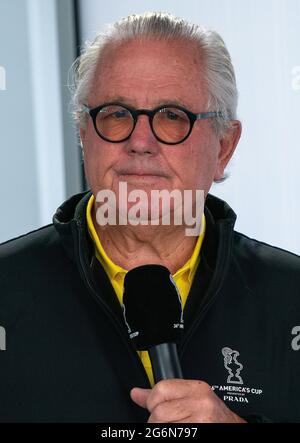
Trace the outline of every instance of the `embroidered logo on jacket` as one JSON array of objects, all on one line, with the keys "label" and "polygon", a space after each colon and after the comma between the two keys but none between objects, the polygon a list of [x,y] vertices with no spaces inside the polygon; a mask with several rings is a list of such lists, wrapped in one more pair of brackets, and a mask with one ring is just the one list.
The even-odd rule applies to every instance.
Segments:
[{"label": "embroidered logo on jacket", "polygon": [[230,402],[249,403],[252,395],[259,396],[264,392],[261,388],[256,388],[243,386],[244,382],[240,374],[244,367],[240,360],[240,353],[236,350],[229,347],[223,347],[221,351],[227,376],[226,384],[216,385],[212,385],[212,389],[215,391],[218,391],[220,397],[226,402]]}]

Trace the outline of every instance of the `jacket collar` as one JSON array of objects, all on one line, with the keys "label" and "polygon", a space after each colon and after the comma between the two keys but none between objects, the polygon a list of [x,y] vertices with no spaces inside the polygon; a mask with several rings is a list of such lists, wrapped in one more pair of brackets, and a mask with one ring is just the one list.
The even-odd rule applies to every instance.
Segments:
[{"label": "jacket collar", "polygon": [[[84,243],[84,250],[88,255],[93,254],[93,250],[88,233],[86,219],[86,207],[92,191],[87,191],[82,193],[74,195],[63,203],[57,210],[53,217],[53,223],[55,228],[59,235],[64,248],[69,258],[74,260],[75,256],[74,243],[74,230],[78,230]],[[204,240],[203,249],[205,257],[210,268],[213,268],[216,258],[218,239],[220,232],[222,232],[224,227],[228,226],[232,231],[236,220],[236,215],[226,202],[208,193],[205,204],[205,214],[208,228]]]},{"label": "jacket collar", "polygon": [[76,231],[79,233],[84,243],[84,249],[89,253],[93,252],[88,237],[88,232],[86,224],[86,219],[85,212],[88,201],[91,195],[90,190],[82,193],[74,195],[63,203],[57,210],[53,217],[53,223],[55,228],[58,233],[64,249],[68,257],[72,260],[76,260],[76,256],[77,246],[75,241]]},{"label": "jacket collar", "polygon": [[[91,253],[93,256],[93,248],[88,233],[86,218],[86,207],[92,191],[87,191],[82,193],[74,195],[63,203],[57,210],[53,217],[53,224],[60,237],[63,246],[69,258],[73,260],[76,259],[76,249],[74,243],[74,234],[76,230],[79,231],[81,240],[84,242],[83,251],[89,256],[88,261],[92,261]],[[226,202],[208,193],[205,204],[205,213],[207,224],[207,230],[202,248],[204,257],[209,267],[213,270],[218,248],[218,239],[220,235],[224,230],[232,231],[236,220],[236,215]]]}]

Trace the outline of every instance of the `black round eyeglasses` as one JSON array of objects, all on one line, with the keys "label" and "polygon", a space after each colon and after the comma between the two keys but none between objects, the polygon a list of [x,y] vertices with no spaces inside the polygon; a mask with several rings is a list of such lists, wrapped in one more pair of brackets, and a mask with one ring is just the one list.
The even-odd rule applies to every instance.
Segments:
[{"label": "black round eyeglasses", "polygon": [[91,115],[95,130],[100,137],[105,140],[114,143],[119,143],[129,139],[133,132],[139,115],[147,115],[149,119],[151,130],[158,141],[166,144],[173,145],[178,144],[187,139],[191,132],[196,120],[223,117],[222,112],[206,112],[195,114],[180,106],[174,105],[166,105],[160,106],[152,110],[142,109],[134,109],[119,103],[107,103],[94,108],[84,107],[84,111]]}]

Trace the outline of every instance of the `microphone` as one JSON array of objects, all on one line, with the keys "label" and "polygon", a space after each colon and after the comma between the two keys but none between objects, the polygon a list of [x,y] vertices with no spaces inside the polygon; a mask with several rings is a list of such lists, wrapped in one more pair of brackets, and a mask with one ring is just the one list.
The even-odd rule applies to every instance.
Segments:
[{"label": "microphone", "polygon": [[123,313],[125,322],[127,326],[129,335],[138,351],[148,350],[152,366],[155,384],[162,379],[179,378],[183,378],[182,372],[178,356],[176,344],[180,341],[181,335],[184,327],[182,303],[177,287],[169,270],[163,266],[151,264],[137,267],[131,270],[126,274],[124,282],[123,305]]}]

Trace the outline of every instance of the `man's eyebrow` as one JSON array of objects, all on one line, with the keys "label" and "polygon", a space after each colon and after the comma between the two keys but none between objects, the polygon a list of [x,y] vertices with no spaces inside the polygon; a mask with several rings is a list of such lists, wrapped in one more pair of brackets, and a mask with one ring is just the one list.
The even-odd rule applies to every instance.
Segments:
[{"label": "man's eyebrow", "polygon": [[169,99],[161,100],[160,99],[156,106],[164,105],[168,105],[168,106],[172,105],[184,107],[188,107],[186,103],[183,100]]},{"label": "man's eyebrow", "polygon": [[[102,102],[105,103],[118,103],[132,107],[137,108],[136,104],[136,100],[134,100],[131,98],[123,96],[114,96],[107,98]],[[173,99],[167,98],[169,99],[160,99],[153,103],[152,109],[163,105],[169,105],[167,106],[173,105],[177,106],[188,107],[184,101],[183,100]]]},{"label": "man's eyebrow", "polygon": [[114,96],[107,98],[102,102],[105,103],[112,103],[117,102],[125,104],[129,104],[133,102],[132,101],[130,98],[122,96]]}]

